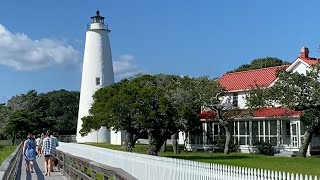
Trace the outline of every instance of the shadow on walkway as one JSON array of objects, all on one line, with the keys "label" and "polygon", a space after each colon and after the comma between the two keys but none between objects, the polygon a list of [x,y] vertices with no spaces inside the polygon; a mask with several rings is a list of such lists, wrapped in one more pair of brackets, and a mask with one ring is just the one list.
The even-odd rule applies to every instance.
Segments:
[{"label": "shadow on walkway", "polygon": [[26,172],[25,164],[26,165],[24,158],[23,159],[20,163],[19,165],[18,172],[16,179],[21,180],[43,180],[47,179],[58,180],[66,180],[67,178],[63,176],[60,172],[51,172],[51,176],[50,177],[46,176],[44,176],[45,171],[44,170],[44,157],[37,157],[36,161],[34,161],[34,168],[35,172],[31,173],[32,172]]}]

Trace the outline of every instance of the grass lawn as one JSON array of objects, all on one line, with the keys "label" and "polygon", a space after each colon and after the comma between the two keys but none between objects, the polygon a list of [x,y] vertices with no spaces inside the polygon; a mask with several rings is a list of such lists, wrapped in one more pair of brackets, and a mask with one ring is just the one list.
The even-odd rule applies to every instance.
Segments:
[{"label": "grass lawn", "polygon": [[[266,156],[258,154],[250,154],[236,153],[232,153],[226,156],[222,153],[191,152],[187,152],[181,151],[181,154],[174,154],[172,151],[172,146],[168,146],[167,151],[163,153],[159,153],[160,156],[191,160],[196,161],[211,163],[230,165],[245,167],[249,167],[263,169],[280,171],[287,172],[297,173],[301,174],[316,175],[320,177],[320,156],[310,157],[305,158],[291,157],[293,158],[282,157]],[[87,144],[106,148],[124,151],[121,145],[112,145],[105,143],[87,143]],[[147,145],[136,145],[133,151],[134,152],[145,154],[146,152]]]},{"label": "grass lawn", "polygon": [[0,146],[0,166],[4,160],[10,155],[11,155],[14,150],[15,150],[16,146]]}]

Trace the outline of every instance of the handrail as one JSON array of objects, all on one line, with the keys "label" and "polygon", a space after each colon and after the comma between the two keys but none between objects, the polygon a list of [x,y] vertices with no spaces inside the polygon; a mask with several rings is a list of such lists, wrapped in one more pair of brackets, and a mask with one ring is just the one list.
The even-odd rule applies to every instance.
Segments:
[{"label": "handrail", "polygon": [[23,142],[21,142],[12,154],[7,158],[5,160],[0,167],[0,180],[8,180],[15,179],[19,166],[20,163],[22,158],[22,148]]},{"label": "handrail", "polygon": [[105,180],[112,178],[115,180],[136,180],[138,179],[134,177],[120,168],[117,168],[113,167],[103,164],[84,158],[76,156],[57,150],[58,166],[60,170],[60,172],[67,176],[71,179],[78,179],[89,180],[93,179],[95,180],[98,175],[96,174],[100,174],[103,178]]}]

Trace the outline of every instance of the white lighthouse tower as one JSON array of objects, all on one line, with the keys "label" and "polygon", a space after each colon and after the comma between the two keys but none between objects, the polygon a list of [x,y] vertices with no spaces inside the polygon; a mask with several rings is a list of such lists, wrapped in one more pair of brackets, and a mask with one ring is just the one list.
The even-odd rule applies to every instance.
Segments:
[{"label": "white lighthouse tower", "polygon": [[91,17],[92,21],[88,26],[86,33],[85,47],[84,51],[83,66],[81,86],[80,97],[79,110],[77,128],[77,142],[110,142],[110,131],[105,128],[106,127],[101,127],[98,131],[94,131],[90,132],[87,136],[81,137],[79,131],[81,130],[83,122],[82,122],[81,118],[89,115],[89,109],[91,108],[93,101],[93,95],[98,89],[103,87],[114,83],[114,76],[113,67],[110,44],[109,37],[109,31],[108,26],[104,22],[104,17],[100,16],[99,10],[96,11],[96,16]]}]

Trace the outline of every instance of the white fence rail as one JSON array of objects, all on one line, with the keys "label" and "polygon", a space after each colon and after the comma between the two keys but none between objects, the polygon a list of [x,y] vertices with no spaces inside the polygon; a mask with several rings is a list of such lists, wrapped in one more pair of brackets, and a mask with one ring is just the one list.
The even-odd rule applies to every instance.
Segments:
[{"label": "white fence rail", "polygon": [[91,160],[111,166],[120,168],[124,170],[135,177],[140,180],[219,180],[320,180],[319,178],[306,175],[297,174],[274,171],[224,165],[204,163],[172,158],[150,156],[142,154],[124,152],[102,148],[82,144],[66,143],[60,143],[59,150],[72,154],[76,156],[84,157]]}]

